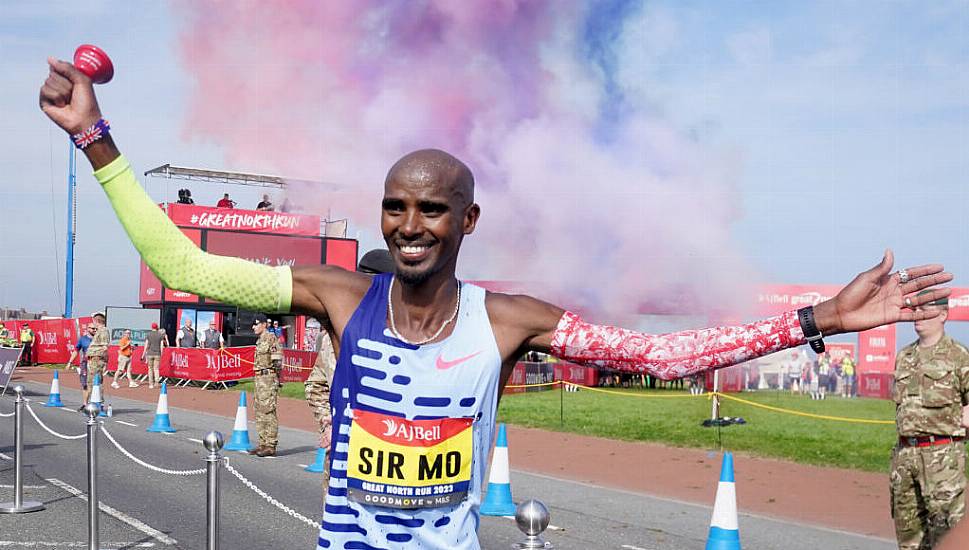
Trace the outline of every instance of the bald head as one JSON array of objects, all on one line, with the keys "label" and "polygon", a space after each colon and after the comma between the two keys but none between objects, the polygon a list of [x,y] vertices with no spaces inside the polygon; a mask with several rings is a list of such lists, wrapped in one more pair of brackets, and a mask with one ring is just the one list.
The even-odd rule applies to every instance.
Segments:
[{"label": "bald head", "polygon": [[459,203],[465,206],[474,202],[474,177],[470,169],[461,161],[447,152],[437,149],[424,149],[409,153],[400,159],[393,165],[388,173],[385,183],[395,180],[421,186],[428,185],[433,186],[440,185],[445,190],[461,199]]}]

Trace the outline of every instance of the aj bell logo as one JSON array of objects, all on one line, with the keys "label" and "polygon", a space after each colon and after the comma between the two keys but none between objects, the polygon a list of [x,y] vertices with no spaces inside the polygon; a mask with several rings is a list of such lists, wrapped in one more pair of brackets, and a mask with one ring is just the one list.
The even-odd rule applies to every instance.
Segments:
[{"label": "aj bell logo", "polygon": [[173,367],[178,368],[187,369],[189,361],[187,355],[177,354],[179,353],[173,353],[171,356],[171,362]]},{"label": "aj bell logo", "polygon": [[386,432],[382,435],[393,437],[411,442],[415,440],[434,441],[441,439],[440,425],[436,425],[430,428],[423,428],[419,426],[410,426],[403,423],[399,424],[395,421],[391,419],[385,419],[382,421],[386,427]]},{"label": "aj bell logo", "polygon": [[219,371],[223,369],[239,369],[241,366],[241,358],[238,356],[225,356],[221,355],[217,356],[210,355],[206,355],[206,359],[207,363],[206,368],[210,370]]}]

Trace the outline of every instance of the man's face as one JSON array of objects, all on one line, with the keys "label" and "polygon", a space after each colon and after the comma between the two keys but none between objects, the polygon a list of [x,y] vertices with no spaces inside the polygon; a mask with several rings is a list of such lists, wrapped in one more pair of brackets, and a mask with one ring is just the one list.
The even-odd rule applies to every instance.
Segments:
[{"label": "man's face", "polygon": [[479,213],[478,205],[470,204],[470,197],[464,197],[458,188],[437,175],[421,172],[405,171],[394,174],[387,180],[382,204],[381,226],[384,238],[395,264],[396,274],[402,282],[413,285],[420,284],[450,265],[453,270],[463,236],[473,232]]},{"label": "man's face", "polygon": [[185,322],[185,326],[191,329],[192,323],[190,320],[186,319]]},{"label": "man's face", "polygon": [[264,323],[259,323],[257,322],[253,324],[253,331],[256,335],[260,335],[264,332],[266,328],[266,324]]},{"label": "man's face", "polygon": [[210,322],[209,327],[211,330],[215,330],[216,329],[216,325],[214,321],[212,322]]},{"label": "man's face", "polygon": [[87,325],[87,332],[92,335],[96,332],[97,328],[97,325],[93,323]]},{"label": "man's face", "polygon": [[947,318],[948,309],[935,305],[923,305],[916,309],[928,312],[933,312],[940,311],[939,315],[930,319],[921,320],[915,321],[914,326],[915,331],[920,337],[931,336],[944,331],[944,325]]}]

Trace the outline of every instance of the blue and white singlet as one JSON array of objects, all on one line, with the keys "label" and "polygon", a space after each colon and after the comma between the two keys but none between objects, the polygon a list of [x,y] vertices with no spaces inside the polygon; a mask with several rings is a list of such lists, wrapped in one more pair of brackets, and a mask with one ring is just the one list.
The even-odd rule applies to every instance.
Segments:
[{"label": "blue and white singlet", "polygon": [[460,308],[452,334],[441,342],[416,346],[395,339],[387,326],[387,297],[392,275],[377,275],[343,332],[339,357],[331,390],[334,435],[329,454],[331,470],[317,550],[394,549],[477,550],[478,507],[494,432],[501,359],[485,306],[485,289],[462,282]]}]

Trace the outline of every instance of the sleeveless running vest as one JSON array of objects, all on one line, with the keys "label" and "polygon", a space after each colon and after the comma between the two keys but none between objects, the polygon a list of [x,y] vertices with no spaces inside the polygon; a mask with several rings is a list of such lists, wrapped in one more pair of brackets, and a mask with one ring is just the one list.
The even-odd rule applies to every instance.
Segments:
[{"label": "sleeveless running vest", "polygon": [[387,326],[387,297],[392,275],[378,274],[344,330],[331,390],[334,435],[329,454],[331,473],[317,549],[438,549],[477,550],[478,507],[494,432],[501,359],[485,306],[485,289],[462,282],[459,311],[452,334],[443,341],[416,347],[394,338]]}]

